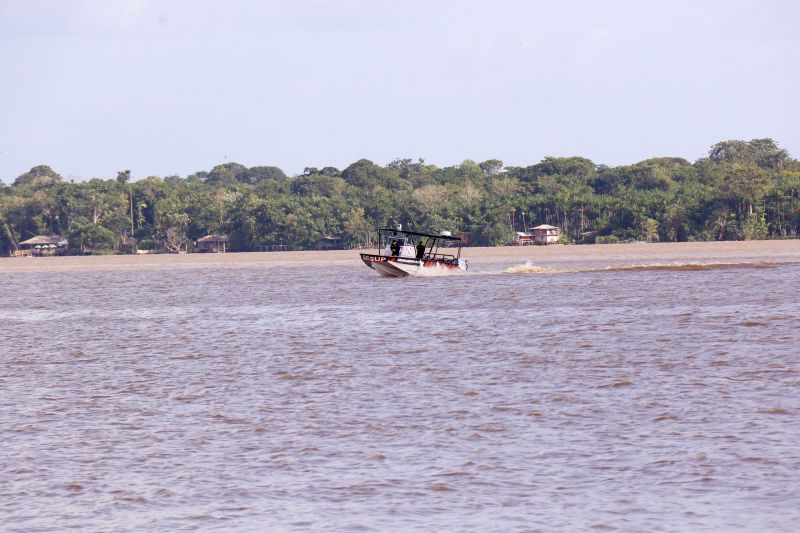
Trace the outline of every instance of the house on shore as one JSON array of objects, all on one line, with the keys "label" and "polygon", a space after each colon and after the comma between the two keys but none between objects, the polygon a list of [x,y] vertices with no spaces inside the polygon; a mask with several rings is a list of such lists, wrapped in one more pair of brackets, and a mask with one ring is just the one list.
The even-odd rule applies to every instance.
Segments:
[{"label": "house on shore", "polygon": [[67,238],[57,235],[48,235],[46,236],[37,236],[19,243],[19,249],[13,252],[11,256],[50,256],[61,255],[67,252],[68,248],[68,242]]},{"label": "house on shore", "polygon": [[515,235],[513,244],[518,246],[522,246],[533,245],[533,234],[526,232],[521,232],[517,231]]},{"label": "house on shore", "polygon": [[317,241],[315,248],[318,250],[337,250],[342,249],[342,239],[340,236],[330,235],[325,235]]},{"label": "house on shore", "polygon": [[545,245],[558,243],[560,235],[560,229],[551,225],[543,224],[530,229],[533,239],[533,244],[540,245]]},{"label": "house on shore", "polygon": [[230,239],[225,235],[207,235],[197,240],[193,251],[197,253],[224,253],[228,251]]}]

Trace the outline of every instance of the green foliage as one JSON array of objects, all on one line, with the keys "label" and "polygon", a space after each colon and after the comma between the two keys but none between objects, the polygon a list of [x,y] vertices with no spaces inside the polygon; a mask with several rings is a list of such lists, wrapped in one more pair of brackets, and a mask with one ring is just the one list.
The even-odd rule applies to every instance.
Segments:
[{"label": "green foliage", "polygon": [[399,158],[383,167],[363,158],[340,171],[333,167],[307,167],[301,175],[288,177],[276,166],[247,167],[231,161],[187,176],[147,177],[135,181],[126,169],[110,179],[95,179],[80,183],[65,182],[52,168],[42,164],[19,176],[10,187],[0,183],[0,251],[7,253],[33,234],[67,235],[75,253],[116,249],[123,236],[136,236],[139,248],[174,252],[191,248],[191,242],[208,234],[228,234],[232,250],[263,250],[266,245],[284,245],[293,249],[314,249],[326,237],[339,237],[344,246],[373,246],[376,228],[398,223],[423,231],[471,232],[473,245],[502,245],[511,243],[515,232],[543,223],[559,226],[563,243],[790,238],[800,233],[800,164],[769,138],[749,141],[725,141],[712,146],[708,156],[692,163],[680,158],[660,157],[621,167],[606,167],[581,157],[550,157],[526,167],[506,167],[496,158],[479,163],[469,160],[442,169],[418,159]]},{"label": "green foliage", "polygon": [[709,151],[709,160],[718,164],[730,164],[753,165],[763,168],[783,168],[789,154],[784,150],[779,148],[773,139],[766,138],[764,139],[754,139],[748,142],[737,140],[726,141],[715,144]]},{"label": "green foliage", "polygon": [[83,219],[76,222],[73,230],[68,234],[70,246],[73,250],[78,250],[83,253],[91,252],[97,249],[111,249],[116,241],[114,232],[104,227]]},{"label": "green foliage", "polygon": [[14,181],[13,186],[36,185],[48,184],[63,180],[62,177],[47,165],[40,165],[32,168],[27,172],[21,175]]},{"label": "green foliage", "polygon": [[768,234],[768,227],[764,213],[748,214],[741,224],[741,237],[745,240],[757,240],[766,238]]},{"label": "green foliage", "polygon": [[503,220],[495,220],[482,226],[474,236],[474,243],[487,246],[501,246],[511,244],[514,237],[514,233],[508,225]]},{"label": "green foliage", "polygon": [[242,171],[236,175],[236,180],[242,183],[254,184],[266,180],[281,180],[286,179],[286,175],[280,168],[272,166],[257,166]]}]

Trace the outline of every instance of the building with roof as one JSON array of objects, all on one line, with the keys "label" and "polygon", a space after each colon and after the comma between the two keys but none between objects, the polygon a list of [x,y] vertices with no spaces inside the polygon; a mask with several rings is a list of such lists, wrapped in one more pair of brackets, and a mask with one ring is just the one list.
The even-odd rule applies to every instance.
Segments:
[{"label": "building with roof", "polygon": [[230,238],[225,235],[208,235],[198,239],[195,243],[195,247],[193,251],[197,253],[226,253],[229,249]]},{"label": "building with roof", "polygon": [[325,235],[317,241],[315,248],[318,250],[335,250],[342,249],[342,239],[340,236],[330,235]]},{"label": "building with roof", "polygon": [[57,235],[39,235],[19,243],[19,249],[12,254],[15,256],[52,256],[62,254],[66,252],[68,248],[68,241],[65,237]]},{"label": "building with roof", "polygon": [[560,230],[556,227],[551,225],[543,224],[529,229],[533,237],[533,244],[540,245],[554,244],[559,242]]},{"label": "building with roof", "polygon": [[526,232],[521,232],[517,231],[515,235],[514,242],[515,245],[524,246],[533,244],[533,234]]}]

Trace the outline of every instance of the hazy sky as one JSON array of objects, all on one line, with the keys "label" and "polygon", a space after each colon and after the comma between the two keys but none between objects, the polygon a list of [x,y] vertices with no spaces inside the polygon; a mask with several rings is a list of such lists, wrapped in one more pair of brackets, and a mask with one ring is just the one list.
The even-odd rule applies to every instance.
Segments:
[{"label": "hazy sky", "polygon": [[276,165],[293,175],[308,166],[342,168],[363,157],[383,165],[398,157],[421,158],[440,166],[497,158],[509,165],[532,165],[546,156],[581,155],[609,165],[628,164],[653,156],[679,156],[694,161],[720,140],[772,137],[795,157],[800,157],[800,2],[789,0],[534,1],[198,0],[0,0],[0,179],[8,183],[33,166],[44,163],[70,178],[115,177],[118,170],[131,169],[134,176],[187,174],[233,160],[247,166]]}]

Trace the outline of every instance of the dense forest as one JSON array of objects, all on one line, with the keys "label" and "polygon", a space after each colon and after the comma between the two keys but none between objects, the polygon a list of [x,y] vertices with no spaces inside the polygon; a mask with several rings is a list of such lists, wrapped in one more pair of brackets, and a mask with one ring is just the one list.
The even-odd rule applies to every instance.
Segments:
[{"label": "dense forest", "polygon": [[275,166],[248,167],[230,162],[187,176],[151,176],[133,181],[130,171],[120,171],[116,177],[77,182],[65,180],[47,165],[36,166],[9,184],[0,183],[0,252],[7,254],[33,235],[60,235],[68,238],[72,252],[110,253],[135,236],[139,249],[174,251],[191,248],[191,242],[207,234],[228,234],[231,250],[254,251],[281,244],[290,249],[313,249],[327,238],[347,248],[369,245],[377,227],[400,223],[416,231],[469,233],[472,246],[511,244],[515,231],[545,223],[560,227],[564,243],[647,241],[733,240],[796,237],[800,229],[800,163],[770,139],[724,141],[713,146],[707,156],[693,163],[674,157],[653,158],[628,166],[609,167],[581,157],[549,157],[528,167],[506,167],[501,160],[469,161],[440,169],[421,160],[398,159],[382,167],[362,158],[343,170],[331,167],[307,169],[300,175],[289,177]]}]

